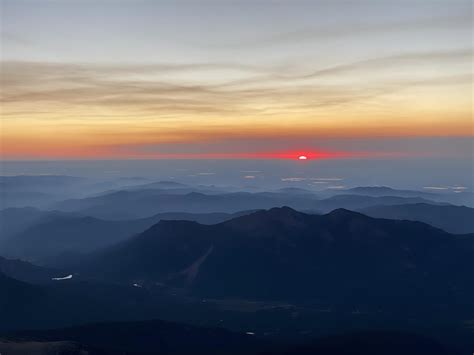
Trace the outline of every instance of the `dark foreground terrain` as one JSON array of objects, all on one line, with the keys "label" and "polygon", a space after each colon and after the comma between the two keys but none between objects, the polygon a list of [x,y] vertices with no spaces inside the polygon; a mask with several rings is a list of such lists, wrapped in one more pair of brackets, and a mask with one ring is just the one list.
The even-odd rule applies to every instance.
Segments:
[{"label": "dark foreground terrain", "polygon": [[262,339],[250,334],[240,334],[214,328],[202,328],[161,321],[146,321],[144,322],[124,322],[92,324],[78,327],[39,331],[26,331],[9,334],[0,338],[0,351],[5,354],[17,355],[24,354],[36,355],[79,354],[83,355],[106,354],[135,354],[184,355],[188,354],[209,355],[241,355],[245,354],[278,355],[308,354],[323,355],[354,355],[358,354],[375,355],[397,355],[401,354],[412,355],[428,354],[441,355],[453,355],[459,353],[455,350],[426,337],[414,334],[397,332],[362,332],[325,337],[298,345],[275,340],[271,341]]},{"label": "dark foreground terrain", "polygon": [[159,182],[54,202],[48,210],[21,206],[0,210],[0,354],[52,354],[284,355],[303,354],[328,355],[394,355],[471,355],[474,348],[474,239],[472,223],[467,223],[474,209],[468,207],[451,205],[434,193],[375,187],[368,187],[316,194],[308,190],[293,188],[251,193]]}]

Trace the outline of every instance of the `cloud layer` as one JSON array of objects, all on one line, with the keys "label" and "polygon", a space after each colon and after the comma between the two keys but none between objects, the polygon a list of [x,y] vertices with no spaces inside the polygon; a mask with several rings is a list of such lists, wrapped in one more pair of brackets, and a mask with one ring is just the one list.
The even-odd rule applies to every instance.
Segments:
[{"label": "cloud layer", "polygon": [[[223,156],[246,157],[272,155],[300,150],[377,155],[381,147],[351,148],[340,140],[365,139],[373,141],[381,137],[455,137],[472,136],[472,46],[469,40],[471,17],[466,10],[471,7],[468,1],[454,1],[449,4],[416,2],[407,7],[384,2],[361,1],[357,3],[324,1],[298,2],[298,6],[284,2],[202,2],[199,7],[193,2],[184,2],[186,6],[153,2],[109,2],[73,1],[69,2],[43,1],[41,6],[28,0],[6,1],[2,39],[5,44],[0,76],[2,113],[1,152],[4,158],[75,157]],[[318,142],[329,138],[338,143],[329,148]],[[406,153],[394,150],[383,154],[402,156]]]}]

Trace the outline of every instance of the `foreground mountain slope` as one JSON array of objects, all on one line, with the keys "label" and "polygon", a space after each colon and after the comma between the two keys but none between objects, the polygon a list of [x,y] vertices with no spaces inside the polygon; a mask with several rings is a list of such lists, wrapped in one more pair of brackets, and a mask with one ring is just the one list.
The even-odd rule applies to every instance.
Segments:
[{"label": "foreground mountain slope", "polygon": [[61,271],[37,266],[27,262],[21,260],[15,259],[7,259],[0,256],[0,272],[7,276],[11,278],[29,283],[38,284],[42,284],[51,282],[53,278],[61,276]]},{"label": "foreground mountain slope", "polygon": [[61,329],[25,331],[13,333],[0,337],[0,352],[2,348],[2,340],[10,342],[17,342],[19,348],[21,343],[46,342],[52,344],[63,341],[73,342],[82,346],[75,346],[86,350],[93,354],[155,354],[184,355],[193,354],[206,355],[256,354],[262,347],[263,342],[256,339],[250,335],[235,333],[217,328],[206,328],[158,320],[135,322],[115,322],[90,324],[82,326]]},{"label": "foreground mountain slope", "polygon": [[382,355],[418,355],[422,354],[441,355],[454,355],[459,353],[452,347],[443,345],[428,337],[406,332],[385,331],[357,332],[314,339],[308,344],[295,345],[281,341],[277,343],[257,338],[252,335],[233,333],[222,329],[198,327],[156,320],[137,322],[121,322],[89,324],[77,327],[36,331],[25,331],[0,335],[0,351],[13,355],[22,354],[20,350],[29,349],[28,355],[55,355],[59,353],[74,354],[147,354],[188,355],[192,354],[241,355],[307,355],[311,354],[324,355]]},{"label": "foreground mountain slope", "polygon": [[[469,334],[458,318],[440,322],[440,312],[425,314],[423,323],[413,323],[413,319],[407,320],[406,312],[392,314],[378,310],[371,315],[362,309],[363,313],[338,312],[334,309],[320,313],[318,305],[297,307],[284,303],[277,307],[272,303],[262,304],[262,310],[246,312],[246,302],[237,302],[241,311],[225,310],[221,301],[203,303],[200,298],[194,302],[188,297],[162,296],[145,287],[122,286],[87,282],[62,281],[53,286],[34,286],[0,275],[0,312],[2,319],[0,326],[0,349],[9,354],[21,353],[22,349],[28,354],[40,353],[44,350],[58,351],[67,350],[106,350],[108,354],[117,354],[118,347],[139,355],[147,346],[152,353],[173,353],[187,344],[193,345],[198,349],[214,347],[219,355],[230,344],[231,349],[241,349],[252,343],[253,333],[246,337],[215,329],[222,326],[241,333],[250,331],[271,341],[299,342],[330,334],[338,334],[357,331],[357,329],[399,329],[422,334],[452,345],[472,349]],[[149,319],[167,319],[199,325],[200,329],[190,326],[157,321],[143,321]],[[99,321],[113,322],[107,324],[51,330],[40,329],[61,328]],[[389,336],[374,349],[382,351],[394,345]],[[363,349],[350,342],[342,341],[347,347],[336,347],[337,350]],[[409,344],[431,345],[421,339],[412,339]],[[410,337],[394,337],[400,347]],[[181,345],[179,340],[188,335],[191,341]],[[371,338],[354,336],[353,340],[358,338],[365,343]],[[294,348],[289,354],[298,354],[301,348]],[[456,332],[447,335],[453,325]],[[200,327],[210,327],[214,329],[204,329]],[[246,349],[242,354],[250,354]],[[29,331],[17,331],[25,328]],[[401,323],[393,317],[401,319]],[[435,349],[428,345],[427,349]]]},{"label": "foreground mountain slope", "polygon": [[89,322],[145,319],[153,317],[157,318],[168,305],[164,306],[163,301],[144,290],[131,286],[120,286],[111,284],[69,280],[57,281],[56,283],[47,285],[34,285],[8,277],[0,272],[0,312],[1,316],[0,331],[20,329],[27,329],[61,327]]},{"label": "foreground mountain slope", "polygon": [[18,326],[25,323],[39,308],[47,302],[48,296],[42,287],[26,283],[7,276],[2,272],[0,272],[0,316],[1,314],[0,330],[7,329],[13,329]]},{"label": "foreground mountain slope", "polygon": [[319,300],[323,303],[351,307],[405,307],[415,310],[418,305],[439,309],[449,304],[455,308],[451,311],[472,311],[473,286],[470,281],[474,264],[474,236],[457,236],[418,222],[377,219],[346,210],[340,209],[323,216],[302,214],[286,207],[258,212],[215,225],[201,225],[195,222],[175,221],[162,221],[136,237],[93,256],[82,267],[82,271],[100,277],[127,282],[143,280],[188,288],[191,292],[211,297],[233,297],[290,300]]},{"label": "foreground mountain slope", "polygon": [[442,229],[450,233],[461,234],[470,233],[474,233],[474,209],[464,206],[442,205],[435,205],[423,203],[409,204],[386,206],[388,205],[373,206],[358,210],[367,215],[378,218],[384,218],[405,220],[420,221]]},{"label": "foreground mountain slope", "polygon": [[450,355],[462,354],[458,350],[452,347],[443,345],[432,339],[415,334],[405,332],[383,331],[366,331],[326,337],[313,341],[309,344],[287,347],[284,346],[277,350],[265,352],[265,355],[358,355],[362,354],[367,355],[419,355],[423,354]]}]

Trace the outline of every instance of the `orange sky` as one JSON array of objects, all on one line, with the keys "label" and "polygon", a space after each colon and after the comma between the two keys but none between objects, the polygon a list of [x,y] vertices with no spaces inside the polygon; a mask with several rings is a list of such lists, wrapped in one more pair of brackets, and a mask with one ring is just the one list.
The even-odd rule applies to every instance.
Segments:
[{"label": "orange sky", "polygon": [[[361,2],[359,7],[347,9],[360,16],[345,16],[340,3],[318,8],[318,2],[299,7],[267,5],[253,8],[251,4],[242,4],[238,11],[250,10],[245,18],[229,5],[213,4],[214,8],[155,8],[153,3],[134,6],[72,2],[69,8],[55,1],[40,9],[24,1],[5,1],[5,28],[2,35],[1,98],[0,155],[4,159],[211,157],[235,158],[276,156],[283,151],[294,151],[299,141],[304,141],[307,150],[328,151],[318,143],[318,139],[373,139],[384,137],[472,137],[472,44],[470,38],[469,2],[459,1],[447,7],[420,2],[411,7],[374,6],[373,2]],[[260,144],[249,154],[248,140],[263,142],[285,140],[281,147],[269,149]],[[105,13],[109,15],[100,26],[92,20],[85,26],[83,16],[98,16]],[[206,145],[213,142],[230,142],[232,147],[223,154],[218,144]],[[268,19],[267,13],[284,20],[277,29]],[[378,147],[367,147],[365,152],[377,156]],[[333,153],[362,154],[335,148]],[[183,25],[176,29],[169,18]]]}]

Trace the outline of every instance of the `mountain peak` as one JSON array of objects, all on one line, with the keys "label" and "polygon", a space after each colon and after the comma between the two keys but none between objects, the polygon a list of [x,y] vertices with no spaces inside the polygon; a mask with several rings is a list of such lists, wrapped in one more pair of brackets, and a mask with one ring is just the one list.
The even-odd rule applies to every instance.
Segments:
[{"label": "mountain peak", "polygon": [[327,216],[335,217],[336,218],[344,218],[355,217],[359,217],[361,216],[366,217],[366,216],[360,213],[350,210],[343,208],[337,208],[328,213]]},{"label": "mountain peak", "polygon": [[254,213],[223,222],[228,225],[232,225],[240,229],[252,229],[273,226],[277,225],[282,226],[295,226],[300,225],[307,215],[286,206],[270,208],[269,210],[261,210]]},{"label": "mountain peak", "polygon": [[275,220],[282,223],[288,222],[305,215],[305,214],[287,206],[283,206],[281,207],[276,207],[266,210],[262,210],[255,213],[259,218],[263,217],[268,220],[268,219]]},{"label": "mountain peak", "polygon": [[265,212],[271,215],[275,215],[279,216],[286,215],[292,215],[299,214],[301,213],[297,211],[290,207],[286,206],[281,206],[283,207],[275,207],[268,210]]}]

